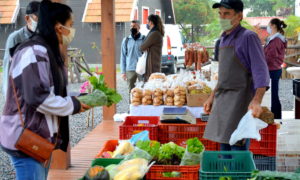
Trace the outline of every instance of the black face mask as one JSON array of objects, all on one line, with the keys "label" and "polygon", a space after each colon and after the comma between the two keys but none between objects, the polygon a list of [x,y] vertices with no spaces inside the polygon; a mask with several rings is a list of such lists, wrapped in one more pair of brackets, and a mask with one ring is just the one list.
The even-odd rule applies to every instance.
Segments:
[{"label": "black face mask", "polygon": [[131,28],[131,30],[130,30],[133,36],[135,36],[137,34],[138,30],[135,28]]}]

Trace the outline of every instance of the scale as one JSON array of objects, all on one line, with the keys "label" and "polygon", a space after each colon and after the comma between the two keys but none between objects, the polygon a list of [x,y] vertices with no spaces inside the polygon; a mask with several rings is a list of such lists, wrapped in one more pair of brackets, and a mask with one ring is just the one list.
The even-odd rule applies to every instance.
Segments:
[{"label": "scale", "polygon": [[196,124],[196,119],[189,110],[185,107],[166,107],[163,109],[163,113],[160,118],[162,123],[171,123],[188,124]]}]

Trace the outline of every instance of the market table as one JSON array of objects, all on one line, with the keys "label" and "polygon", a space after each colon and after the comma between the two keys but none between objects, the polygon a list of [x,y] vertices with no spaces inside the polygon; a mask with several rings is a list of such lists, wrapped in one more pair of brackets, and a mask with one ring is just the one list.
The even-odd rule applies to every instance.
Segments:
[{"label": "market table", "polygon": [[84,138],[76,145],[71,149],[71,167],[66,170],[62,170],[50,169],[49,173],[48,180],[72,180],[81,178],[85,173],[90,166],[92,161],[102,147],[105,142],[110,139],[119,139],[119,128],[120,123],[117,123],[112,120],[102,122],[94,129]]},{"label": "market table", "polygon": [[[159,106],[147,105],[142,105],[136,106],[130,105],[130,115],[133,116],[158,116],[162,115],[164,107],[177,107],[175,106],[165,106],[163,105]],[[201,118],[201,114],[205,111],[203,111],[203,107],[194,107],[184,106],[182,107],[186,107],[192,114],[195,118]]]}]

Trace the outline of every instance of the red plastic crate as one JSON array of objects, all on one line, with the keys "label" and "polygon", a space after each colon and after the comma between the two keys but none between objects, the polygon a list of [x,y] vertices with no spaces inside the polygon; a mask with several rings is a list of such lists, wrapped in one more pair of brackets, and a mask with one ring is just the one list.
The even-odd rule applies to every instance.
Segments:
[{"label": "red plastic crate", "polygon": [[270,157],[272,157],[276,156],[276,150],[277,132],[277,128],[276,124],[271,124],[273,125],[268,125],[268,127],[261,130],[260,132],[262,139],[261,137],[261,141],[258,141],[251,139],[250,150],[251,151],[256,155],[262,155]]},{"label": "red plastic crate", "polygon": [[181,146],[185,146],[186,144],[186,140],[191,138],[198,137],[200,141],[204,144],[205,148],[205,150],[211,151],[215,151],[219,150],[219,143],[214,142],[203,138],[203,136],[207,122],[203,122],[198,120],[196,124],[159,124],[158,132],[160,136],[158,137],[159,142],[164,143],[173,142]]},{"label": "red plastic crate", "polygon": [[160,120],[160,117],[152,116],[127,116],[124,123],[119,127],[119,138],[122,139],[130,139],[132,136],[133,135],[143,131],[148,130],[149,132],[149,138],[152,140],[158,140],[158,124]]},{"label": "red plastic crate", "polygon": [[[170,165],[153,165],[150,169],[148,173],[146,175],[146,179],[149,180],[163,180],[167,179],[178,180],[198,180],[199,178],[199,172],[200,166],[198,165],[192,166],[188,166]],[[172,171],[180,172],[180,176],[175,178],[165,177],[164,178],[163,173],[168,172],[174,172]]]}]

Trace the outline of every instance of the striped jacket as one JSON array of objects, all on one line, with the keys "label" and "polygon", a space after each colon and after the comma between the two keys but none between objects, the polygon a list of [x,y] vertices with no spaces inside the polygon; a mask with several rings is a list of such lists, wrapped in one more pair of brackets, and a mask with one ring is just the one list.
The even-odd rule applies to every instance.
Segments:
[{"label": "striped jacket", "polygon": [[[23,118],[25,121],[25,126],[29,129],[52,142],[57,134],[59,118],[61,121],[60,126],[61,134],[60,132],[59,142],[67,144],[63,140],[69,141],[69,137],[63,137],[65,136],[69,136],[68,118],[64,118],[69,115],[77,113],[80,111],[80,102],[74,97],[60,95],[54,94],[54,87],[53,78],[50,66],[50,61],[54,61],[51,51],[41,38],[37,36],[36,40],[30,40],[21,45],[17,49],[13,55],[9,73],[10,80],[8,84],[8,89],[6,97],[6,103],[0,121],[0,143],[2,147],[7,150],[16,151],[15,144],[22,131],[21,123],[13,91],[12,80],[14,83],[16,88],[18,100],[20,104]],[[64,77],[67,74],[61,70]],[[63,150],[66,150],[66,144]],[[66,87],[61,88],[66,89]]]}]

